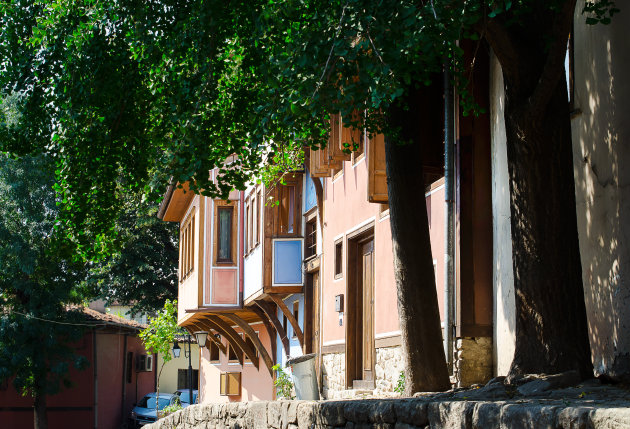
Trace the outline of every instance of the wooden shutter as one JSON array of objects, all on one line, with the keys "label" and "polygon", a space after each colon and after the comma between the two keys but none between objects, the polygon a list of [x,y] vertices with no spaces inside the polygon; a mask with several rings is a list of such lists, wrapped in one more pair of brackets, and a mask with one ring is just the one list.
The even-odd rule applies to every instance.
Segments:
[{"label": "wooden shutter", "polygon": [[368,201],[372,203],[388,203],[387,182],[385,155],[384,134],[376,134],[370,140],[368,146]]},{"label": "wooden shutter", "polygon": [[241,393],[241,372],[226,372],[220,374],[220,395],[225,396],[239,396]]},{"label": "wooden shutter", "polygon": [[[364,137],[364,130],[360,129],[353,128],[347,127],[342,118],[342,127],[341,138],[339,142],[340,148],[342,150],[346,148],[344,143],[349,145],[349,149],[352,150],[354,144],[359,145],[358,150],[362,152],[362,148]],[[356,121],[361,112],[355,110],[352,115],[353,117],[352,119]],[[349,156],[347,160],[350,160],[350,154]]]},{"label": "wooden shutter", "polygon": [[330,120],[331,128],[329,142],[327,148],[329,152],[329,157],[334,161],[349,161],[351,158],[351,154],[343,152],[343,147],[342,140],[345,130],[342,126],[342,119],[340,114],[332,114]]},{"label": "wooden shutter", "polygon": [[178,369],[177,386],[177,390],[187,389],[187,370],[185,369]]},{"label": "wooden shutter", "polygon": [[310,152],[309,171],[312,177],[330,177],[331,173],[330,169],[327,164],[322,164],[320,153],[319,155],[320,150],[316,150],[308,149]]}]

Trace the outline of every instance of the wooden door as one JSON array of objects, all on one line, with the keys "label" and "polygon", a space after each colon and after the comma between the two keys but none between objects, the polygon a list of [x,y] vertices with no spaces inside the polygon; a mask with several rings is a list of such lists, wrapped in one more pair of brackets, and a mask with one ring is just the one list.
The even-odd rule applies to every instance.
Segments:
[{"label": "wooden door", "polygon": [[360,249],[362,273],[361,278],[362,285],[361,289],[363,293],[362,306],[363,319],[362,328],[363,339],[362,352],[362,379],[365,381],[374,381],[374,357],[375,353],[374,336],[374,287],[373,283],[374,275],[374,245],[372,239],[360,245]]}]

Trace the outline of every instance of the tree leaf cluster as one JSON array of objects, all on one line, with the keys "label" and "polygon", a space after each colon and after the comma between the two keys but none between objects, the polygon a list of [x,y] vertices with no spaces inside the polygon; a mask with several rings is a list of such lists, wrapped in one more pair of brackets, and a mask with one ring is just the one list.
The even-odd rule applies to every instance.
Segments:
[{"label": "tree leaf cluster", "polygon": [[[200,0],[123,0],[99,3],[92,0],[13,0],[0,3],[0,93],[13,100],[11,119],[0,119],[0,150],[16,155],[45,152],[55,161],[55,187],[60,203],[58,228],[76,248],[78,257],[98,259],[115,247],[117,218],[124,209],[126,195],[142,191],[151,202],[158,199],[167,185],[188,182],[194,192],[225,199],[232,189],[243,189],[265,166],[274,166],[269,176],[279,174],[278,158],[298,159],[302,147],[321,148],[328,144],[329,115],[340,112],[347,126],[397,136],[397,129],[387,128],[387,111],[391,105],[404,104],[404,96],[412,88],[432,84],[447,63],[467,113],[478,111],[469,87],[471,70],[457,41],[468,38],[481,43],[488,21],[527,29],[521,18],[533,9],[552,15],[565,0],[449,0],[415,1],[308,0],[211,2]],[[586,11],[602,22],[617,11],[610,0],[587,2]],[[358,142],[347,141],[348,150],[357,148]],[[208,173],[215,168],[221,169],[214,178]]]}]

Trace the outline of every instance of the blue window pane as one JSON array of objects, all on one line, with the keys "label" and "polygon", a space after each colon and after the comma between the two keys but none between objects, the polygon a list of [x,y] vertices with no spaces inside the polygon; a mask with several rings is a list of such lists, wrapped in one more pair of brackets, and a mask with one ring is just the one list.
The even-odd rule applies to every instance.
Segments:
[{"label": "blue window pane", "polygon": [[274,284],[302,284],[302,243],[298,240],[288,240],[286,241],[274,241]]}]

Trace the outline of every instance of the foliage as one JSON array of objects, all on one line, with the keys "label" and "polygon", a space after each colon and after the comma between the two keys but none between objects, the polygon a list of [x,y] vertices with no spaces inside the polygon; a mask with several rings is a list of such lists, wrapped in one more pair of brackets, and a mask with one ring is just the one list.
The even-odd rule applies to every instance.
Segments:
[{"label": "foliage", "polygon": [[125,203],[123,209],[115,223],[119,245],[112,254],[94,265],[90,271],[86,283],[92,294],[106,300],[108,305],[114,302],[123,305],[130,305],[132,314],[153,314],[162,308],[166,299],[174,300],[177,296],[177,269],[178,263],[177,224],[164,222],[156,217],[157,207],[152,202],[142,200],[138,193],[125,198]]},{"label": "foliage", "polygon": [[178,331],[176,316],[177,308],[177,301],[166,300],[163,309],[154,316],[149,318],[148,325],[139,335],[143,342],[147,351],[151,353],[158,353],[163,357],[164,363],[169,362],[172,358],[170,354],[170,343],[172,343]]},{"label": "foliage", "polygon": [[293,394],[293,389],[294,387],[290,375],[286,373],[280,364],[276,364],[271,368],[277,372],[276,380],[274,382],[276,389],[277,398],[280,399],[292,400],[295,398]]},{"label": "foliage", "polygon": [[[154,316],[149,318],[148,326],[139,335],[143,342],[147,351],[158,354],[163,358],[161,367],[157,376],[157,397],[159,397],[159,386],[161,374],[164,367],[172,358],[170,351],[170,344],[173,342],[178,330],[176,315],[177,309],[177,301],[166,300],[163,309]],[[156,400],[156,412],[159,416],[158,402]]]},{"label": "foliage", "polygon": [[402,395],[404,393],[405,389],[405,372],[401,370],[399,374],[399,375],[396,386],[395,385],[394,391]]},{"label": "foliage", "polygon": [[[210,2],[199,0],[122,0],[115,2],[96,2],[92,0],[19,0],[0,3],[0,92],[12,100],[12,120],[0,119],[0,149],[14,154],[49,153],[56,162],[56,189],[61,205],[58,226],[83,257],[97,258],[108,252],[116,240],[115,221],[124,208],[126,194],[142,192],[155,202],[167,184],[189,182],[193,191],[224,198],[232,188],[242,189],[264,166],[293,165],[302,146],[322,147],[327,144],[327,120],[332,112],[340,112],[348,125],[396,135],[396,129],[387,128],[387,108],[403,102],[408,89],[429,84],[448,62],[467,111],[476,110],[467,89],[468,73],[457,39],[479,39],[490,20],[506,26],[521,26],[520,18],[531,9],[552,15],[565,0],[472,1],[456,0],[366,2],[357,0],[310,1],[306,0]],[[589,1],[585,10],[603,22],[616,11],[611,0]],[[222,170],[214,182],[207,172],[216,166]],[[348,150],[359,142],[348,141]]]},{"label": "foliage", "polygon": [[168,416],[168,415],[176,412],[183,409],[181,402],[178,400],[174,403],[169,405],[161,410],[162,417],[163,416]]},{"label": "foliage", "polygon": [[57,393],[62,386],[69,386],[68,370],[73,366],[80,369],[87,365],[87,359],[83,356],[76,355],[70,345],[82,337],[85,320],[81,312],[68,309],[67,305],[80,302],[84,296],[80,284],[85,272],[84,266],[74,262],[70,250],[64,246],[54,228],[57,210],[53,185],[53,162],[48,156],[26,157],[16,160],[0,154],[0,298],[2,302],[2,312],[0,316],[0,383],[13,378],[14,387],[26,395],[44,395]]}]

